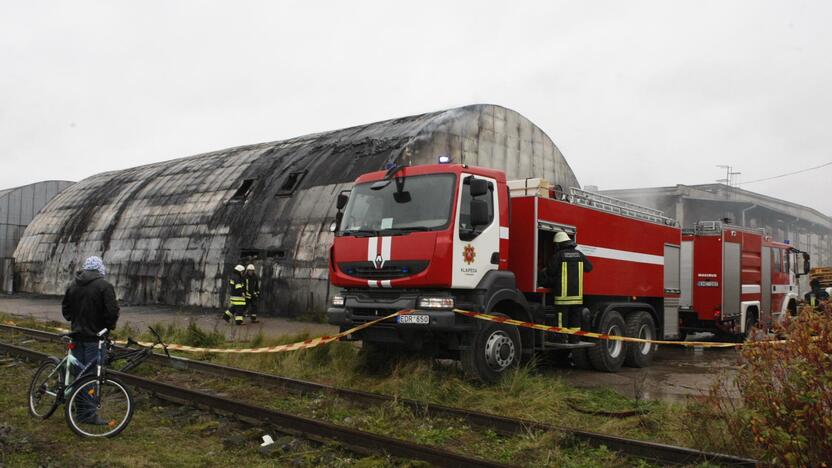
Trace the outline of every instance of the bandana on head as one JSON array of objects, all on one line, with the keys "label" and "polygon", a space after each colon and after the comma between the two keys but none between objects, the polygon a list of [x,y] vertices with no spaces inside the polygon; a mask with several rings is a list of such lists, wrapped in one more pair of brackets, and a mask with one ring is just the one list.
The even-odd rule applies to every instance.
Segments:
[{"label": "bandana on head", "polygon": [[83,267],[84,270],[98,271],[102,276],[106,276],[106,270],[103,261],[100,257],[96,256],[91,256],[85,260]]}]

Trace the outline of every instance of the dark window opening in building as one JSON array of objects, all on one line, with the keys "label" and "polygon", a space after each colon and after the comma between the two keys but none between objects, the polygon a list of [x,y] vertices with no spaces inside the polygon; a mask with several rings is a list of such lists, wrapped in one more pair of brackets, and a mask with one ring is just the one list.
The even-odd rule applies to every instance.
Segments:
[{"label": "dark window opening in building", "polygon": [[286,257],[286,252],[283,250],[268,250],[266,254],[268,258],[273,258],[282,259]]},{"label": "dark window opening in building", "polygon": [[240,255],[241,259],[247,261],[251,261],[256,260],[260,258],[260,250],[252,249],[241,249]]},{"label": "dark window opening in building", "polygon": [[237,190],[231,198],[230,201],[240,201],[245,200],[247,196],[250,191],[252,186],[255,179],[245,179],[242,184]]},{"label": "dark window opening in building", "polygon": [[277,196],[285,197],[289,197],[293,194],[308,171],[306,170],[302,171],[289,173],[277,193]]}]

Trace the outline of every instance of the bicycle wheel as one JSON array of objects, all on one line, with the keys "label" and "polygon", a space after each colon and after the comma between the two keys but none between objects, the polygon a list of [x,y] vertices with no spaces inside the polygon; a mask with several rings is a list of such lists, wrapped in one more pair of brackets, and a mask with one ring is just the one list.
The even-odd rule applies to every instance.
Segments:
[{"label": "bicycle wheel", "polygon": [[119,381],[111,377],[107,377],[100,384],[96,376],[90,376],[74,384],[71,394],[65,407],[66,420],[70,428],[79,435],[85,437],[113,437],[120,433],[129,423],[132,417],[133,409],[133,401],[130,393],[126,386]]},{"label": "bicycle wheel", "polygon": [[28,410],[31,415],[37,418],[46,419],[50,417],[60,404],[60,397],[62,390],[62,379],[60,366],[60,362],[57,358],[51,357],[42,362],[40,366],[36,371],[29,386],[28,399]]}]

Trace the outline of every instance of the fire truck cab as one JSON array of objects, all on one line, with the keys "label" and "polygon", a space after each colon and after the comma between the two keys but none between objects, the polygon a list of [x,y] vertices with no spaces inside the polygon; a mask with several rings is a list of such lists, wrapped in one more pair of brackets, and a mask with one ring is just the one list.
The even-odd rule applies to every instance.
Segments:
[{"label": "fire truck cab", "polygon": [[[615,341],[569,343],[565,336],[475,319],[456,313],[454,309],[475,311],[532,322],[566,326],[561,311],[552,305],[549,290],[538,285],[538,273],[552,252],[554,234],[566,231],[593,264],[593,271],[584,275],[584,329],[611,334],[653,338],[676,338],[679,334],[681,231],[673,221],[655,210],[576,189],[550,191],[525,181],[509,183],[502,171],[457,164],[395,167],[359,177],[349,195],[339,195],[335,238],[330,254],[330,282],[338,289],[327,312],[329,321],[345,330],[405,308],[414,311],[351,335],[381,359],[391,350],[432,350],[435,355],[461,360],[467,373],[489,383],[536,352],[555,351],[570,355],[577,366],[615,373],[624,364],[641,367],[649,365],[657,347],[650,344],[633,345]],[[517,190],[525,184],[531,189]]]},{"label": "fire truck cab", "polygon": [[799,298],[798,277],[808,273],[809,255],[785,243],[772,241],[763,230],[736,226],[717,221],[703,221],[696,224],[692,229],[683,231],[681,259],[681,291],[680,304],[681,328],[683,333],[706,331],[743,339],[755,325],[767,330],[788,314],[796,315]]}]

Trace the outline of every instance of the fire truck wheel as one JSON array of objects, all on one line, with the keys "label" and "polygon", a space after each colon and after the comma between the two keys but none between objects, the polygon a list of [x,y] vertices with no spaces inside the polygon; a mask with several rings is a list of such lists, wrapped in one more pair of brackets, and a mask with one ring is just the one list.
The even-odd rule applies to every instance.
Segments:
[{"label": "fire truck wheel", "polygon": [[[627,316],[626,321],[626,336],[647,339],[656,339],[656,328],[655,323],[651,315],[645,311],[639,311]],[[630,367],[641,368],[649,366],[657,349],[657,345],[650,343],[628,343],[626,346],[626,353],[625,364]]]},{"label": "fire truck wheel", "polygon": [[[589,358],[594,368],[599,371],[608,372],[617,372],[622,366],[626,357],[625,342],[614,340],[600,340],[597,345],[587,350]],[[626,328],[626,324],[620,313],[614,310],[608,310],[600,320],[598,332],[613,336],[624,336]]]},{"label": "fire truck wheel", "polygon": [[[478,379],[486,383],[496,383],[504,373],[520,364],[522,352],[520,334],[517,327],[489,321],[485,326],[477,331],[471,338],[468,349],[462,352],[461,359],[466,375],[472,378]],[[507,317],[503,314],[493,313],[493,315]]]}]

